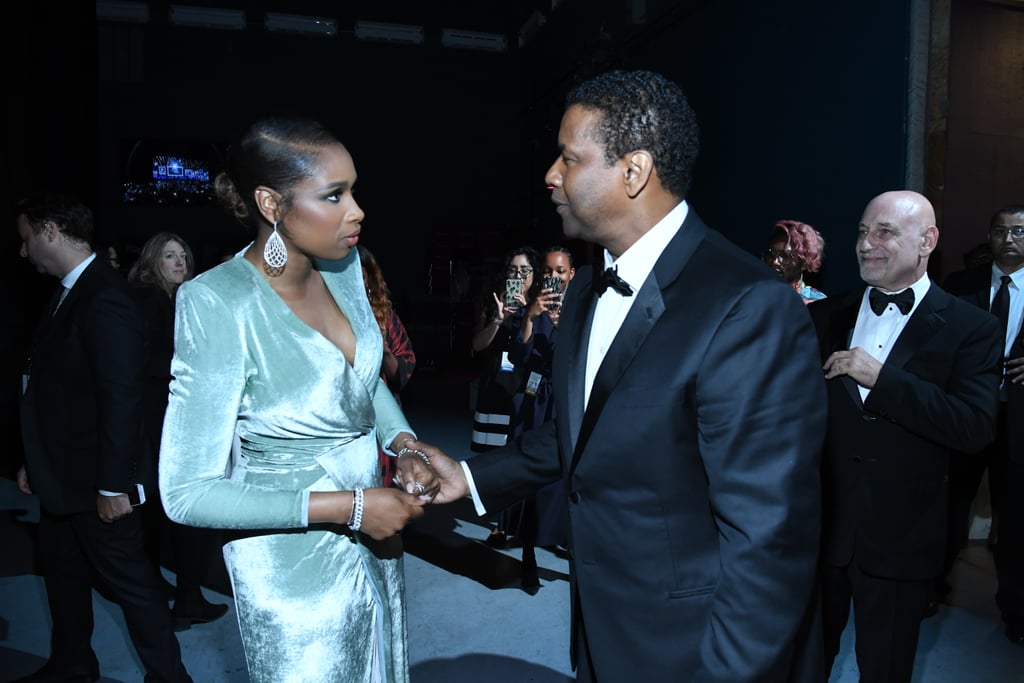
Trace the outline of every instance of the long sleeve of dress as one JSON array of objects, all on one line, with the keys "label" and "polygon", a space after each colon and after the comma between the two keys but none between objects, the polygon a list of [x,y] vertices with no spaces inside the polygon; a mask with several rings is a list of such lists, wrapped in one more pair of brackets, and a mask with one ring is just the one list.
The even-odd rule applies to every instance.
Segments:
[{"label": "long sleeve of dress", "polygon": [[189,281],[180,288],[176,307],[175,352],[171,367],[172,379],[161,444],[160,469],[160,488],[166,512],[172,520],[188,525],[230,528],[283,528],[300,526],[303,516],[304,494],[298,490],[259,490],[233,481],[228,477],[236,421],[240,412],[248,376],[243,338],[230,324],[235,318],[228,305],[211,289]]}]

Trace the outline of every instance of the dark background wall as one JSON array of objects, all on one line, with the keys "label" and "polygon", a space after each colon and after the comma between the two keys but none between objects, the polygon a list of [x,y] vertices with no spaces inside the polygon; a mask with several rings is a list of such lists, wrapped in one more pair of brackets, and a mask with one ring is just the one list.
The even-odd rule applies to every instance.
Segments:
[{"label": "dark background wall", "polygon": [[[702,148],[690,201],[704,219],[753,253],[762,249],[775,219],[796,218],[816,226],[827,238],[826,268],[816,282],[825,292],[837,292],[859,283],[852,249],[857,219],[866,201],[879,192],[905,186],[911,0],[879,0],[842,4],[800,0],[777,4],[753,0],[618,0],[500,3],[511,47],[505,54],[442,48],[437,39],[441,25],[476,28],[466,6],[490,3],[386,3],[276,2],[245,3],[249,24],[242,32],[170,26],[167,1],[152,0],[147,24],[97,22],[92,2],[43,4],[17,10],[17,21],[7,22],[9,62],[15,65],[13,119],[8,129],[8,166],[17,176],[7,189],[13,197],[40,185],[70,185],[95,206],[101,237],[131,246],[160,230],[176,231],[189,241],[204,267],[213,264],[224,249],[243,246],[248,237],[216,206],[130,206],[119,201],[127,145],[140,140],[169,140],[223,146],[253,117],[275,110],[297,110],[319,118],[335,129],[352,153],[359,174],[358,197],[367,214],[362,241],[378,255],[406,323],[423,333],[413,341],[436,357],[464,351],[467,305],[487,268],[507,248],[524,242],[540,247],[562,239],[542,178],[554,155],[563,94],[571,83],[611,67],[656,69],[681,83],[702,124]],[[421,47],[361,42],[351,34],[353,19],[402,21],[427,25],[427,39]],[[273,34],[262,29],[263,10],[336,17],[340,31],[334,39]],[[541,8],[548,21],[523,48],[514,36],[523,12]],[[32,275],[19,263],[19,284],[31,284]],[[584,261],[593,250],[571,245]]]}]

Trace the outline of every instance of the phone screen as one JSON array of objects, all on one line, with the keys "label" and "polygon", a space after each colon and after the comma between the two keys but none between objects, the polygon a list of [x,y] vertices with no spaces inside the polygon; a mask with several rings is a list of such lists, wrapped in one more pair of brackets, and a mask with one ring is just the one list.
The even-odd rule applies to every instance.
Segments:
[{"label": "phone screen", "polygon": [[[546,289],[552,292],[560,295],[563,291],[563,283],[561,279],[554,275],[546,275],[542,281],[542,289]],[[554,302],[546,304],[546,309],[550,311],[554,311],[558,310],[561,304],[560,299],[558,302]]]},{"label": "phone screen", "polygon": [[504,304],[506,309],[512,310],[516,310],[521,307],[520,301],[516,299],[516,295],[523,293],[524,280],[517,278],[507,278],[506,283],[505,297]]}]

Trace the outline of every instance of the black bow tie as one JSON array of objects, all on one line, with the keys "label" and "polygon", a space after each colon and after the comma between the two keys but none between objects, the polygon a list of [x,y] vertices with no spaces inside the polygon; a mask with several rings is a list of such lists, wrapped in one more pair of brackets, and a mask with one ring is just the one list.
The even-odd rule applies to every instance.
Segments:
[{"label": "black bow tie", "polygon": [[913,306],[915,299],[914,293],[912,289],[908,288],[896,294],[887,294],[876,288],[872,288],[869,293],[869,302],[875,314],[881,316],[890,303],[895,304],[903,315],[908,314]]},{"label": "black bow tie", "polygon": [[632,296],[633,292],[631,286],[617,275],[617,267],[606,268],[603,272],[596,273],[593,284],[595,290],[599,297],[609,288],[614,290],[624,297]]}]

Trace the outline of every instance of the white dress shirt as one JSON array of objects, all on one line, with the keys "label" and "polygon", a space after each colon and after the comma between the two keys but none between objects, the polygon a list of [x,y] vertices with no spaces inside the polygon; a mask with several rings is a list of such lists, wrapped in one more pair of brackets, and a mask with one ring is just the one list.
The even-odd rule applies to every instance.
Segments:
[{"label": "white dress shirt", "polygon": [[[866,288],[863,294],[860,308],[849,348],[860,347],[883,365],[907,322],[917,309],[930,287],[930,280],[927,273],[911,286],[914,292],[914,304],[906,315],[901,313],[898,307],[891,303],[886,308],[882,315],[875,315],[868,300],[871,287]],[[866,401],[871,389],[858,384],[861,400]],[[893,294],[898,292],[889,292],[879,289],[887,294]]]},{"label": "white dress shirt", "polygon": [[665,248],[678,231],[688,213],[688,204],[682,201],[615,260],[605,249],[604,254],[604,268],[616,267],[619,276],[629,284],[634,295],[627,297],[610,288],[598,298],[590,333],[587,355],[584,394],[584,408],[588,405],[594,380],[606,354],[636,298],[636,294],[647,279]]}]

